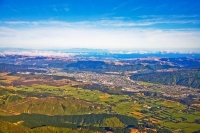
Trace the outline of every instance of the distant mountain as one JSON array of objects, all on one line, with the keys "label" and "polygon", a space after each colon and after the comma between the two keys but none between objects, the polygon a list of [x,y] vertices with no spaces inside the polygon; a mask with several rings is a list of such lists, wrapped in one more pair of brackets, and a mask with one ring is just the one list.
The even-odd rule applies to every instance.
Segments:
[{"label": "distant mountain", "polygon": [[130,71],[147,70],[156,70],[161,69],[174,68],[174,66],[166,65],[154,64],[156,65],[145,65],[138,63],[140,64],[128,65],[116,65],[113,63],[106,63],[103,61],[77,61],[77,62],[66,65],[66,67],[64,69],[67,71],[85,71],[102,72],[119,72]]},{"label": "distant mountain", "polygon": [[52,51],[60,51],[70,53],[96,53],[109,52],[109,50],[105,49],[97,49],[83,48],[71,48],[69,49],[55,50]]}]

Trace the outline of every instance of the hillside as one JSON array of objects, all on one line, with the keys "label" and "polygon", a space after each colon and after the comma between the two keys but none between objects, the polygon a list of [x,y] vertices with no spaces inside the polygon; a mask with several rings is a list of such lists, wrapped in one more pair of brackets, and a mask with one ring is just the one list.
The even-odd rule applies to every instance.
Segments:
[{"label": "hillside", "polygon": [[161,84],[165,84],[170,85],[168,84],[175,85],[181,85],[196,88],[200,88],[200,70],[196,69],[185,69],[187,70],[182,70],[171,72],[156,72],[144,74],[135,74],[131,76],[131,79],[141,81],[157,83]]},{"label": "hillside", "polygon": [[116,65],[112,63],[106,63],[103,61],[77,61],[79,62],[70,63],[72,64],[67,64],[64,70],[73,72],[82,71],[102,72],[114,72],[112,71],[121,72],[127,71],[150,70],[150,71],[153,70],[166,69],[171,68],[175,68],[174,66],[168,65],[152,64],[148,64],[148,65],[140,63],[136,64],[124,65]]}]

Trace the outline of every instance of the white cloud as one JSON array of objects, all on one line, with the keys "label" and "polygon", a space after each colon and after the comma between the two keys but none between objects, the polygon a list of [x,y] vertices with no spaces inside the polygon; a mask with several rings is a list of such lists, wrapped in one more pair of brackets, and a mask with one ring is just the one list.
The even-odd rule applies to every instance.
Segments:
[{"label": "white cloud", "polygon": [[46,26],[57,27],[55,26],[75,27],[79,26],[80,27],[101,27],[99,28],[105,27],[109,27],[113,28],[118,27],[146,27],[153,26],[157,24],[165,24],[163,25],[171,24],[175,25],[184,24],[188,24],[190,25],[197,24],[195,25],[200,24],[200,20],[199,19],[181,20],[176,20],[160,18],[158,17],[159,18],[154,18],[146,19],[135,21],[124,21],[123,18],[115,20],[107,20],[107,19],[95,21],[87,21],[73,22],[55,21],[0,21],[0,24],[5,24],[9,26],[15,25],[30,26]]},{"label": "white cloud", "polygon": [[[50,27],[33,26],[35,27],[23,28],[12,28],[0,27],[0,47],[10,47],[33,48],[67,48],[76,47],[99,48],[118,49],[141,48],[199,48],[200,37],[200,30],[165,30],[155,29],[127,28],[113,28],[109,29],[105,28],[101,29],[92,27],[85,27],[81,28],[81,26],[73,27],[56,27],[48,26]],[[52,22],[52,26],[55,22]]]},{"label": "white cloud", "polygon": [[176,19],[179,18],[197,18],[200,16],[197,14],[193,15],[143,15],[138,17],[142,18],[146,18],[144,19],[153,18],[163,18],[161,19],[172,18]]}]

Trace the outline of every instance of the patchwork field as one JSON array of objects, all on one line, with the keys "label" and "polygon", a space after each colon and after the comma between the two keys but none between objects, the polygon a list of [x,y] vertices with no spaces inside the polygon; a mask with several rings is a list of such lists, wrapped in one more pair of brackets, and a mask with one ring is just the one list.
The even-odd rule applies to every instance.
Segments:
[{"label": "patchwork field", "polygon": [[[89,132],[88,126],[89,125],[93,125],[91,132],[104,132],[105,130],[99,127],[110,127],[114,130],[118,128],[122,131],[131,132],[141,129],[150,128],[152,132],[158,130],[165,128],[166,130],[170,130],[174,132],[192,132],[200,130],[198,120],[200,120],[200,111],[196,108],[191,106],[189,107],[179,102],[158,97],[148,96],[141,94],[111,94],[103,92],[99,90],[93,90],[92,88],[86,89],[76,86],[84,83],[78,82],[69,77],[48,75],[38,75],[20,74],[10,75],[7,73],[0,73],[0,113],[1,125],[5,125],[0,127],[0,131],[7,131],[10,127],[18,129],[25,132],[44,132],[48,131],[67,132]],[[36,128],[32,129],[26,125],[28,123],[23,114],[29,114],[28,118],[33,118],[31,114],[40,115],[44,115],[49,118],[58,115],[62,116],[71,115],[88,115],[88,117],[93,114],[105,114],[105,119],[103,115],[101,121],[95,120],[98,118],[92,118],[95,122],[91,121],[87,124],[79,124],[87,127],[80,128],[73,122],[68,123],[69,125],[58,129],[59,125],[55,126],[44,122],[39,123]],[[138,122],[137,124],[130,123],[128,124],[123,120],[125,115],[127,120],[136,118]],[[17,118],[16,122],[8,118],[12,116]],[[138,129],[125,128],[128,126],[132,126]],[[142,82],[143,84],[148,86],[152,84]],[[64,121],[61,119],[55,119],[58,121]],[[83,117],[83,121],[87,120]],[[119,116],[123,114],[123,117]]]}]

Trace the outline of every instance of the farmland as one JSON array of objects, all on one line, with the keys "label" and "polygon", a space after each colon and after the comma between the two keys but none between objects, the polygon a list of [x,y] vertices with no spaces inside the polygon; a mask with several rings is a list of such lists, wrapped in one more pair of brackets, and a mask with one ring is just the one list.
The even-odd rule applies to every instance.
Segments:
[{"label": "farmland", "polygon": [[[118,115],[118,114],[127,116],[131,118],[136,118],[138,121],[138,126],[135,125],[135,127],[141,129],[146,127],[156,129],[165,128],[174,131],[194,132],[195,131],[200,130],[198,124],[194,121],[200,119],[200,112],[197,108],[193,107],[189,107],[176,101],[150,95],[151,96],[144,95],[144,93],[140,92],[132,94],[133,95],[114,93],[108,93],[98,90],[90,88],[86,89],[77,86],[83,85],[84,83],[72,80],[68,77],[64,77],[64,76],[59,79],[54,78],[58,76],[48,75],[31,75],[27,74],[25,75],[21,74],[9,75],[9,73],[1,73],[1,76],[5,78],[1,80],[1,100],[0,111],[1,119],[15,123],[20,120],[25,121],[17,125],[22,125],[26,127],[27,120],[22,117],[24,113],[30,114],[29,118],[33,114],[37,114],[53,116],[58,115],[69,115],[102,114]],[[112,116],[110,120],[102,119],[105,123],[113,128],[125,128],[124,123]],[[15,121],[7,118],[17,116],[20,118]],[[108,124],[113,121],[118,121],[117,124]],[[62,128],[72,128],[69,124],[68,126]],[[44,127],[38,127],[38,129],[43,130]],[[151,84],[142,83],[148,86]],[[38,125],[47,125],[42,123]],[[97,128],[98,131],[103,130]],[[94,126],[95,127],[99,127],[98,125]],[[88,126],[83,124],[82,126]],[[190,124],[190,127],[186,126]],[[178,126],[173,126],[176,124]]]},{"label": "farmland", "polygon": [[[57,132],[115,132],[123,133],[138,132],[197,132],[200,130],[199,126],[200,116],[200,92],[198,87],[199,83],[198,72],[199,60],[191,58],[165,59],[161,58],[133,59],[130,60],[120,59],[116,61],[113,59],[105,59],[87,60],[83,57],[71,57],[66,59],[62,57],[51,58],[47,57],[11,56],[5,56],[0,59],[0,122],[4,125],[0,129],[1,132],[11,131],[21,132],[44,132],[48,131]],[[188,67],[181,67],[186,64]],[[156,83],[154,80],[158,77]],[[188,66],[191,62],[192,66]],[[188,79],[188,74],[191,77]],[[196,77],[192,78],[194,74]],[[181,63],[179,60],[183,60]]]}]

